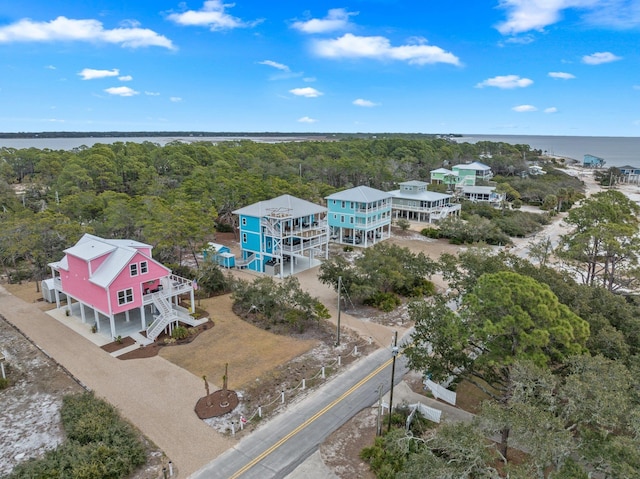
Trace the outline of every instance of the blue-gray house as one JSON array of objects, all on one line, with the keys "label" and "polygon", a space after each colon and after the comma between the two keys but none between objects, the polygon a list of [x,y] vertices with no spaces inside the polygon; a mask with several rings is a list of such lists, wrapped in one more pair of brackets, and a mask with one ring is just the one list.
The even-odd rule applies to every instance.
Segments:
[{"label": "blue-gray house", "polygon": [[584,154],[583,166],[588,167],[595,168],[599,168],[603,167],[606,162],[604,159],[593,155],[588,154]]},{"label": "blue-gray house", "polygon": [[331,239],[340,243],[345,243],[359,245],[367,247],[391,236],[391,219],[392,201],[389,193],[366,186],[359,186],[332,194],[326,197],[328,212],[328,221],[330,229]]},{"label": "blue-gray house", "polygon": [[635,167],[626,165],[619,168],[621,174],[620,181],[627,183],[636,183],[636,184],[640,182],[640,167]]},{"label": "blue-gray house", "polygon": [[288,276],[320,264],[320,258],[328,258],[329,229],[327,222],[327,208],[289,195],[283,195],[273,199],[259,202],[239,209],[232,213],[239,216],[240,247],[243,256],[235,261],[236,267],[249,269],[281,277]]}]

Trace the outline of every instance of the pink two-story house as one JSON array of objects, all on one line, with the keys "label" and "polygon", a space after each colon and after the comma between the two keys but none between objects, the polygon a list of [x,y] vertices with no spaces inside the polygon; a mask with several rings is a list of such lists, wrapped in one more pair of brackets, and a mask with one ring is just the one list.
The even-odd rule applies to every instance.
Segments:
[{"label": "pink two-story house", "polygon": [[[60,294],[66,295],[69,314],[79,314],[85,324],[91,315],[98,331],[102,328],[101,319],[107,319],[112,339],[133,328],[145,332],[148,339],[153,340],[165,329],[170,330],[178,321],[194,326],[201,322],[193,318],[186,309],[178,306],[178,296],[185,294],[190,294],[191,313],[194,313],[194,286],[192,281],[172,274],[171,270],[152,258],[152,246],[132,240],[105,239],[86,233],[74,246],[65,250],[65,255],[60,261],[49,264],[53,274],[53,284],[57,307],[60,308]],[[138,321],[140,326],[135,328]]]}]

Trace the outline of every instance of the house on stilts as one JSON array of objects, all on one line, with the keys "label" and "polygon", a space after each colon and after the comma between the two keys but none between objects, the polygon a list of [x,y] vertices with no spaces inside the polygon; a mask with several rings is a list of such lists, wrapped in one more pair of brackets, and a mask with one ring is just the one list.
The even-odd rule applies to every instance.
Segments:
[{"label": "house on stilts", "polygon": [[[52,271],[52,278],[47,281],[47,291],[53,292],[57,308],[65,307],[68,315],[79,316],[84,323],[92,322],[97,332],[106,332],[113,339],[143,332],[151,343],[165,330],[169,333],[180,322],[193,327],[203,323],[209,319],[196,320],[190,313],[195,312],[194,284],[191,280],[172,274],[171,270],[152,258],[152,246],[132,240],[120,239],[105,239],[86,233],[75,245],[65,250],[65,256],[59,261],[48,264]],[[190,310],[179,305],[180,296],[187,296],[190,300]],[[62,305],[61,300],[66,297],[66,304]]]}]

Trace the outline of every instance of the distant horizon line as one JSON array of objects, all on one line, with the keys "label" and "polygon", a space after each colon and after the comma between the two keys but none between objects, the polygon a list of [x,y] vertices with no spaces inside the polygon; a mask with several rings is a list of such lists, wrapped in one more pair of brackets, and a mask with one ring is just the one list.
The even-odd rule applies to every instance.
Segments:
[{"label": "distant horizon line", "polygon": [[539,134],[505,133],[432,133],[410,132],[310,132],[240,131],[206,131],[186,130],[164,131],[117,131],[51,131],[29,132],[0,132],[0,138],[5,139],[72,138],[80,138],[147,137],[151,138],[172,136],[181,137],[258,137],[262,136],[273,137],[334,137],[363,136],[369,137],[386,136],[418,136],[442,138],[442,137],[457,138],[471,136],[477,136],[546,137],[571,137],[610,138],[639,138],[635,136],[587,135],[561,135]]}]

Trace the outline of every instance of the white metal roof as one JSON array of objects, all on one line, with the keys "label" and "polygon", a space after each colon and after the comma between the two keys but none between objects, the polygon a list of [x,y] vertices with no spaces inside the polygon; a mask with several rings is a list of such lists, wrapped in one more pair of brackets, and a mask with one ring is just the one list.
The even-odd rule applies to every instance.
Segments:
[{"label": "white metal roof", "polygon": [[390,193],[366,186],[359,186],[357,187],[341,191],[328,196],[324,199],[330,200],[349,201],[368,203],[388,199],[391,197]]},{"label": "white metal roof", "polygon": [[471,162],[473,163],[465,164],[461,164],[453,166],[452,168],[458,169],[471,170],[488,170],[492,169],[488,166],[480,162]]},{"label": "white metal roof", "polygon": [[423,181],[415,180],[411,180],[407,181],[398,183],[401,185],[418,186],[418,187],[428,185],[428,183]]},{"label": "white metal roof", "polygon": [[103,255],[110,255],[91,275],[89,281],[101,287],[106,287],[113,282],[136,254],[141,254],[146,260],[151,261],[161,266],[170,272],[170,270],[140,251],[139,248],[152,248],[149,245],[132,240],[122,239],[105,239],[86,233],[75,245],[65,250],[65,255],[60,261],[49,264],[55,269],[69,270],[68,261],[68,255],[74,256],[87,262],[91,261]]},{"label": "white metal roof", "polygon": [[252,204],[232,212],[235,214],[262,218],[273,215],[279,212],[288,216],[299,217],[327,212],[327,208],[293,196],[286,194],[275,198]]},{"label": "white metal roof", "polygon": [[138,251],[130,248],[116,248],[109,256],[108,259],[103,262],[91,276],[88,280],[101,287],[106,287],[114,281],[120,273],[127,265],[131,259],[135,256]]},{"label": "white metal roof", "polygon": [[452,174],[457,176],[459,174],[456,172],[452,172],[454,171],[444,168],[438,168],[433,170],[429,173],[435,173]]},{"label": "white metal roof", "polygon": [[388,192],[392,197],[402,199],[413,200],[428,201],[432,202],[448,198],[452,198],[452,195],[429,191],[422,191],[414,193],[399,190],[396,190]]}]

